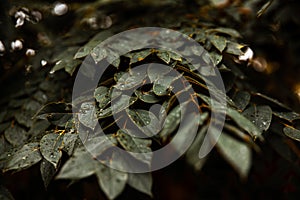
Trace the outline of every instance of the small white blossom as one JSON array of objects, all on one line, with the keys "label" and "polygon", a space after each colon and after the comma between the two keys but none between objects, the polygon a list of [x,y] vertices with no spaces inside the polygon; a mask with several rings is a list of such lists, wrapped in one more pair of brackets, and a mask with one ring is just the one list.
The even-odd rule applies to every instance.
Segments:
[{"label": "small white blossom", "polygon": [[23,44],[21,40],[16,40],[12,42],[11,45],[12,50],[21,50],[23,48]]},{"label": "small white blossom", "polygon": [[27,16],[23,11],[18,11],[15,13],[15,17],[17,20],[16,19],[16,24],[15,26],[16,28],[22,26],[24,23]]},{"label": "small white blossom", "polygon": [[43,66],[47,65],[47,61],[45,60],[41,60],[41,65]]},{"label": "small white blossom", "polygon": [[66,4],[58,2],[59,3],[56,3],[53,9],[53,14],[60,16],[66,14],[68,11],[68,6]]},{"label": "small white blossom", "polygon": [[5,51],[5,47],[3,43],[2,42],[1,40],[0,42],[0,52],[4,52]]},{"label": "small white blossom", "polygon": [[35,50],[31,49],[27,49],[26,52],[26,56],[35,56]]},{"label": "small white blossom", "polygon": [[247,48],[244,54],[239,56],[239,60],[241,61],[245,61],[252,60],[252,59],[254,55],[254,53],[251,48],[247,47]]}]

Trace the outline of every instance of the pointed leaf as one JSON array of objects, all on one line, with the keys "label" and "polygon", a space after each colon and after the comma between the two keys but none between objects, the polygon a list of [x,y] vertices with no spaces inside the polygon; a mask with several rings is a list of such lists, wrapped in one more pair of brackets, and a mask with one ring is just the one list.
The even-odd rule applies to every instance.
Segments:
[{"label": "pointed leaf", "polygon": [[296,129],[292,127],[285,127],[283,130],[284,134],[290,138],[294,140],[296,140],[300,142],[300,130]]},{"label": "pointed leaf", "polygon": [[85,102],[81,104],[81,108],[79,113],[78,116],[79,121],[85,126],[90,128],[93,129],[95,128],[98,122],[98,121],[96,117],[95,106],[93,102]]},{"label": "pointed leaf", "polygon": [[136,173],[130,173],[128,177],[128,182],[127,182],[131,187],[152,197],[153,196],[151,191],[152,187],[152,177],[151,173],[138,174]]},{"label": "pointed leaf", "polygon": [[40,142],[40,149],[41,153],[45,159],[51,163],[56,169],[62,155],[61,149],[63,148],[63,135],[57,134],[55,134],[51,133],[53,134],[48,134],[43,137]]},{"label": "pointed leaf", "polygon": [[272,109],[268,106],[260,106],[252,105],[243,112],[243,115],[246,117],[253,123],[262,131],[264,131],[268,130],[272,120]]},{"label": "pointed leaf", "polygon": [[48,186],[54,177],[54,176],[56,172],[56,170],[52,163],[49,162],[45,159],[43,159],[40,165],[40,170],[43,182],[46,189],[48,188]]}]

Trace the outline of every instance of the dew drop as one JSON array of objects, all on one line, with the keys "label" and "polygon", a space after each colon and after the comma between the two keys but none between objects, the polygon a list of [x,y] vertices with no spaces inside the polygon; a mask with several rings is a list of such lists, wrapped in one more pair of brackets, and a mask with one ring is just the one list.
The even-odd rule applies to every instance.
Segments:
[{"label": "dew drop", "polygon": [[68,6],[66,4],[59,2],[55,4],[52,12],[54,15],[61,16],[67,13],[68,11]]}]

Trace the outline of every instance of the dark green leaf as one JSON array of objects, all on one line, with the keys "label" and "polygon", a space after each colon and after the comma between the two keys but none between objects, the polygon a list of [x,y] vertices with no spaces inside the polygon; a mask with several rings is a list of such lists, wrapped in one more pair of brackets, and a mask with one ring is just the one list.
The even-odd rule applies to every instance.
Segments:
[{"label": "dark green leaf", "polygon": [[78,139],[78,135],[76,134],[69,133],[65,133],[63,139],[64,147],[63,145],[63,150],[68,153],[69,157],[70,156],[72,155],[74,151],[75,145]]},{"label": "dark green leaf", "polygon": [[126,57],[129,57],[130,59],[130,65],[132,64],[143,60],[152,53],[152,49],[144,49],[146,50],[142,50],[137,52],[132,52],[126,55]]},{"label": "dark green leaf", "polygon": [[160,77],[162,77],[171,71],[172,69],[171,67],[159,64],[157,64],[153,63],[152,65],[151,63],[147,69],[147,74],[149,78],[151,83],[155,83],[153,82],[155,81]]},{"label": "dark green leaf", "polygon": [[5,137],[9,143],[15,146],[18,146],[24,144],[28,138],[28,135],[26,131],[22,128],[17,125],[13,125],[15,126],[12,126],[7,129],[6,129],[4,133]]},{"label": "dark green leaf", "polygon": [[250,101],[251,96],[248,92],[244,91],[237,91],[233,97],[233,102],[234,100],[235,105],[238,109],[242,111],[243,110],[244,110],[249,103]]},{"label": "dark green leaf", "polygon": [[300,142],[300,130],[296,129],[292,127],[285,127],[283,130],[284,134],[290,138],[293,138],[291,139],[296,140]]},{"label": "dark green leaf", "polygon": [[227,48],[225,50],[227,53],[240,56],[241,55],[243,55],[243,53],[241,49],[245,46],[234,42],[229,42],[228,40],[227,44]]},{"label": "dark green leaf", "polygon": [[126,110],[129,116],[132,121],[146,136],[151,137],[157,134],[160,129],[160,123],[158,119],[152,112],[140,109],[128,109]]},{"label": "dark green leaf", "polygon": [[101,87],[96,88],[94,92],[94,96],[96,100],[99,104],[99,108],[102,109],[106,107],[109,103],[110,101],[109,92],[109,88],[103,86],[99,86]]},{"label": "dark green leaf", "polygon": [[243,115],[246,117],[262,131],[264,131],[268,130],[272,120],[272,109],[268,106],[260,106],[252,105],[243,112]]},{"label": "dark green leaf", "polygon": [[45,159],[44,158],[41,162],[40,166],[40,170],[42,178],[45,188],[48,188],[48,186],[54,177],[54,176],[56,172],[56,170],[52,163],[49,162]]},{"label": "dark green leaf", "polygon": [[292,122],[292,121],[300,119],[300,114],[299,114],[295,112],[279,112],[273,111],[273,115],[282,119],[284,119],[290,122]]},{"label": "dark green leaf", "polygon": [[127,73],[123,74],[118,80],[116,85],[114,87],[117,89],[122,90],[126,90],[131,89],[137,86],[141,86],[146,77],[146,71],[144,70],[132,70]]},{"label": "dark green leaf", "polygon": [[164,51],[158,51],[158,53],[156,55],[163,61],[167,64],[169,64],[171,60],[170,54],[168,52]]},{"label": "dark green leaf", "polygon": [[162,76],[155,80],[153,86],[153,91],[156,95],[161,96],[167,95],[171,92],[169,91],[173,88],[171,88],[171,84],[177,79],[181,77],[181,76],[176,77],[172,76]]},{"label": "dark green leaf", "polygon": [[29,143],[25,145],[19,150],[15,153],[7,163],[3,171],[16,170],[18,171],[21,170],[25,169],[39,162],[42,158],[42,157],[39,151],[39,143],[35,142],[36,143]]},{"label": "dark green leaf", "polygon": [[144,92],[140,90],[135,90],[135,95],[142,101],[146,103],[156,103],[160,101],[162,100],[157,96],[156,96],[152,90],[147,92]]},{"label": "dark green leaf", "polygon": [[209,51],[209,54],[214,66],[216,66],[222,61],[223,55],[215,51],[211,51],[210,53]]},{"label": "dark green leaf", "polygon": [[221,36],[215,35],[211,35],[209,38],[211,43],[214,45],[219,52],[223,52],[223,51],[226,47],[227,42],[226,38],[225,38]]},{"label": "dark green leaf", "polygon": [[246,178],[248,175],[251,165],[252,161],[251,154],[251,150],[247,145],[247,144],[241,142],[226,134],[227,133],[222,133],[219,138],[217,144],[217,148],[218,148],[221,155],[226,159],[228,163],[232,165],[232,166],[239,174],[241,178]]},{"label": "dark green leaf", "polygon": [[128,176],[128,182],[127,182],[131,187],[152,197],[152,191],[151,193],[152,185],[152,177],[151,173],[140,174],[134,173],[130,173]]},{"label": "dark green leaf", "polygon": [[210,33],[220,33],[228,35],[236,38],[240,38],[241,36],[239,32],[233,29],[229,28],[219,27],[220,28],[208,29],[207,32]]},{"label": "dark green leaf", "polygon": [[56,169],[62,155],[61,149],[63,148],[63,135],[57,134],[51,133],[53,134],[48,134],[43,137],[40,142],[40,149],[41,153],[45,159],[51,163]]},{"label": "dark green leaf", "polygon": [[78,117],[79,121],[85,126],[90,128],[93,129],[95,128],[98,122],[96,115],[95,106],[93,102],[85,102],[81,104],[80,113],[79,111]]}]

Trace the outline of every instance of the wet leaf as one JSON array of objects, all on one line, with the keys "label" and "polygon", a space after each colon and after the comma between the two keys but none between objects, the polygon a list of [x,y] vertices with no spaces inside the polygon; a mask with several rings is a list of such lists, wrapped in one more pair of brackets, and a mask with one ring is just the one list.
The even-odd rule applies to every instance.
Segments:
[{"label": "wet leaf", "polygon": [[248,92],[244,91],[237,91],[233,97],[233,99],[232,99],[234,102],[236,107],[240,110],[244,110],[249,103],[250,101],[251,96]]},{"label": "wet leaf", "polygon": [[239,174],[241,178],[247,178],[252,162],[252,158],[251,157],[252,153],[250,148],[246,144],[239,141],[230,136],[225,133],[222,133],[219,138],[216,146],[219,150],[220,154],[224,157],[227,162],[232,165],[232,166]]},{"label": "wet leaf", "polygon": [[171,60],[171,57],[169,53],[165,51],[158,51],[158,53],[156,55],[163,61],[167,64],[169,64]]},{"label": "wet leaf", "polygon": [[19,171],[20,170],[26,169],[35,164],[39,162],[42,158],[42,157],[39,151],[39,143],[35,142],[33,143],[29,143],[25,145],[13,155],[7,163],[3,171],[15,170]]},{"label": "wet leaf", "polygon": [[62,151],[61,150],[63,147],[63,135],[51,133],[52,134],[48,134],[43,137],[40,142],[40,149],[41,153],[45,159],[51,163],[56,169],[62,155]]},{"label": "wet leaf", "polygon": [[166,117],[164,121],[164,123],[162,129],[159,134],[162,139],[164,140],[172,133],[176,130],[180,123],[181,119],[181,112],[184,112],[185,107],[184,107],[182,103],[181,105],[177,105],[174,109],[173,108],[170,112]]},{"label": "wet leaf", "polygon": [[16,146],[18,146],[23,144],[27,141],[28,137],[28,135],[26,131],[24,129],[17,125],[15,125],[10,127],[5,130],[4,135],[8,142],[13,145]]},{"label": "wet leaf", "polygon": [[146,136],[151,137],[157,134],[160,130],[160,123],[157,117],[151,112],[146,110],[138,109],[128,109],[126,110],[129,116],[132,121]]},{"label": "wet leaf", "polygon": [[56,172],[56,170],[52,163],[49,162],[45,159],[44,158],[41,162],[40,166],[40,170],[42,178],[45,188],[48,188],[48,186],[54,177]]},{"label": "wet leaf", "polygon": [[88,140],[83,142],[85,146],[88,150],[94,157],[99,156],[104,152],[111,147],[116,146],[117,144],[116,142],[112,142],[108,137],[113,137],[111,135],[107,135],[103,136],[100,136],[88,138]]},{"label": "wet leaf", "polygon": [[28,132],[28,135],[31,135],[33,137],[38,137],[43,136],[43,135],[48,127],[50,126],[50,123],[46,120],[38,120],[34,122],[33,125]]},{"label": "wet leaf", "polygon": [[132,64],[143,60],[152,53],[152,49],[147,49],[143,50],[135,52],[130,52],[130,53],[125,56],[130,58],[130,65]]},{"label": "wet leaf", "polygon": [[151,141],[150,139],[146,139],[134,137],[134,133],[133,132],[134,130],[123,129],[119,129],[116,137],[120,145],[130,154],[137,159],[149,165],[150,165],[152,157],[151,149],[150,146],[151,145]]},{"label": "wet leaf", "polygon": [[85,102],[81,104],[81,107],[78,116],[79,121],[85,126],[91,128],[93,131],[96,126],[98,122],[96,115],[95,106],[93,102]]},{"label": "wet leaf", "polygon": [[142,69],[143,70],[138,70],[132,70],[127,73],[123,74],[118,80],[116,85],[114,87],[117,89],[122,90],[126,90],[131,89],[138,86],[141,86],[146,77],[146,71]]},{"label": "wet leaf", "polygon": [[68,153],[69,157],[70,156],[72,155],[74,151],[75,145],[78,139],[78,135],[76,134],[69,133],[65,133],[63,139],[63,150]]},{"label": "wet leaf", "polygon": [[210,57],[214,66],[216,66],[222,61],[223,55],[217,52],[213,51],[211,52],[209,52]]},{"label": "wet leaf", "polygon": [[262,131],[264,131],[268,130],[272,120],[272,109],[268,106],[260,106],[252,105],[244,111],[243,114],[246,117]]},{"label": "wet leaf", "polygon": [[128,175],[128,185],[129,185],[133,188],[143,193],[147,194],[152,197],[153,196],[152,193],[151,188],[152,190],[152,186],[153,180],[152,182],[152,177],[151,173],[137,174],[139,173],[131,173],[129,174]]},{"label": "wet leaf", "polygon": [[101,87],[96,88],[94,92],[94,96],[96,100],[99,104],[99,108],[102,109],[106,107],[109,103],[110,101],[109,92],[109,88],[103,86],[99,86]]},{"label": "wet leaf", "polygon": [[163,77],[164,76],[173,70],[172,69],[172,68],[168,66],[163,65],[154,63],[153,63],[149,65],[147,69],[147,74],[149,78],[151,83],[155,83],[153,82],[156,81],[159,77]]},{"label": "wet leaf", "polygon": [[226,112],[229,117],[234,120],[234,121],[238,126],[246,131],[255,139],[258,137],[261,137],[262,132],[257,126],[244,116],[242,114],[235,110],[230,108],[227,108],[227,112]]},{"label": "wet leaf", "polygon": [[16,120],[19,124],[29,128],[33,125],[32,114],[28,112],[20,111],[21,112],[16,112],[15,114],[15,118]]},{"label": "wet leaf", "polygon": [[162,100],[157,96],[155,94],[152,90],[147,92],[144,92],[140,90],[135,90],[135,95],[142,101],[146,103],[156,103],[160,101]]},{"label": "wet leaf", "polygon": [[273,115],[282,119],[284,119],[290,122],[292,122],[292,121],[300,119],[300,114],[299,114],[295,112],[279,112],[273,111]]},{"label": "wet leaf", "polygon": [[290,138],[294,140],[296,140],[300,142],[300,130],[296,129],[292,127],[285,127],[283,130],[284,134]]},{"label": "wet leaf", "polygon": [[162,76],[155,80],[153,86],[153,91],[156,95],[161,96],[168,95],[170,92],[172,88],[171,89],[171,85],[176,79],[180,78],[180,76],[176,77],[172,76]]},{"label": "wet leaf", "polygon": [[90,176],[95,173],[96,167],[99,162],[93,159],[90,153],[85,150],[85,148],[77,148],[74,153],[72,157],[65,163],[59,173],[56,177],[56,179],[68,179],[75,180],[84,178]]}]

